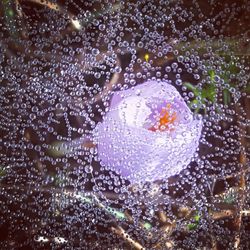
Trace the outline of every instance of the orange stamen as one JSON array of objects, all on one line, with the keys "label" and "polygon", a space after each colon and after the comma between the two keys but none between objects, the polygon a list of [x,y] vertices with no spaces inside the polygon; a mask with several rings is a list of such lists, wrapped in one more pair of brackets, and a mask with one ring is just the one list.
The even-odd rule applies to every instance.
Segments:
[{"label": "orange stamen", "polygon": [[171,108],[171,104],[167,104],[165,108],[162,109],[160,115],[160,119],[158,120],[156,125],[155,125],[148,129],[152,131],[164,131],[168,129],[169,129],[169,125],[173,124],[175,121],[177,117],[177,116],[176,112],[170,113]]}]

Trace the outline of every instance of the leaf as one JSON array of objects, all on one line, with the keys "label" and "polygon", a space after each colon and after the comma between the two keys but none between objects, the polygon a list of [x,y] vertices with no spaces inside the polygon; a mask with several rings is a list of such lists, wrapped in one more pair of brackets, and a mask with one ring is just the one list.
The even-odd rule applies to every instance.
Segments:
[{"label": "leaf", "polygon": [[201,93],[200,92],[197,88],[197,87],[193,85],[190,83],[186,82],[185,84],[184,82],[184,87],[185,85],[188,89],[192,90],[195,95],[196,96],[200,96]]},{"label": "leaf", "polygon": [[48,154],[54,157],[61,157],[65,155],[65,154],[69,152],[69,151],[64,145],[65,142],[60,141],[56,141],[52,143],[51,147],[48,151]]},{"label": "leaf", "polygon": [[225,105],[228,105],[229,104],[231,100],[230,93],[227,89],[224,89],[223,92],[223,100]]},{"label": "leaf", "polygon": [[144,228],[148,230],[149,230],[153,227],[152,226],[149,222],[145,222],[143,225]]},{"label": "leaf", "polygon": [[210,70],[208,73],[211,79],[211,82],[214,83],[215,75],[215,74],[214,70]]},{"label": "leaf", "polygon": [[248,84],[244,89],[244,91],[247,91],[245,92],[250,93],[250,84]]},{"label": "leaf", "polygon": [[199,214],[195,214],[197,215],[194,215],[193,219],[192,219],[194,222],[188,224],[187,226],[188,230],[195,230],[197,228],[200,221],[201,216]]},{"label": "leaf", "polygon": [[197,222],[199,222],[201,217],[200,218],[200,214],[199,216],[198,214],[194,216],[194,220]]},{"label": "leaf", "polygon": [[126,215],[122,212],[119,211],[119,210],[109,207],[104,207],[107,212],[108,212],[117,218],[117,219],[122,220],[126,219]]},{"label": "leaf", "polygon": [[2,167],[0,167],[0,177],[2,177],[6,175],[6,170]]},{"label": "leaf", "polygon": [[216,100],[216,88],[214,84],[210,84],[212,85],[208,85],[208,87],[204,89],[205,97],[205,98],[214,103]]},{"label": "leaf", "polygon": [[195,223],[191,223],[187,225],[188,230],[195,230],[197,228],[197,224]]}]

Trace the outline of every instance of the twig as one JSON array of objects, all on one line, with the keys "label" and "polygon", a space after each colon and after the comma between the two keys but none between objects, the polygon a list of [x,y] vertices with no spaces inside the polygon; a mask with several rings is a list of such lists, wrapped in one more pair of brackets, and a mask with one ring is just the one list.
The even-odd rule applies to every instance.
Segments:
[{"label": "twig", "polygon": [[[103,91],[94,97],[96,103],[97,102],[101,100],[110,93],[110,92],[114,87],[114,85],[116,85],[119,79],[120,75],[120,73],[114,73],[109,83],[105,85],[104,89],[103,90]],[[121,67],[121,63],[118,57],[116,61],[116,66],[119,67]]]},{"label": "twig", "polygon": [[[0,183],[0,187],[1,191],[4,191],[4,189],[12,190],[16,190],[22,192],[27,192],[32,191],[33,195],[35,191],[36,192],[43,192],[61,194],[65,194],[72,197],[79,198],[79,194],[84,194],[85,197],[91,196],[96,193],[89,191],[81,192],[77,192],[72,188],[62,188],[51,186],[43,186],[31,185],[21,186],[23,185],[18,186],[5,184]],[[112,200],[119,199],[119,194],[117,194],[109,192],[102,192],[104,196],[108,199]]]},{"label": "twig", "polygon": [[59,5],[50,1],[46,0],[47,1],[35,0],[25,0],[27,3],[28,1],[31,2],[36,3],[47,7],[53,10],[59,11],[60,9]]},{"label": "twig", "polygon": [[132,239],[130,235],[127,233],[125,231],[122,227],[118,226],[117,228],[113,227],[111,228],[116,234],[120,236],[126,241],[133,247],[135,248],[133,249],[141,250],[145,249],[140,243]]},{"label": "twig", "polygon": [[[239,196],[239,200],[238,215],[236,219],[237,229],[238,227],[238,232],[235,238],[235,242],[234,246],[236,250],[240,249],[241,228],[242,224],[242,217],[243,213],[241,212],[244,208],[246,197],[246,171],[248,170],[247,167],[247,160],[245,148],[246,142],[244,137],[242,136],[240,136],[239,141],[240,139],[240,144],[242,149],[240,155],[240,163],[242,164],[242,168],[240,180],[239,185],[239,190],[238,194]],[[236,104],[236,111],[238,116],[242,115],[241,114],[241,111],[239,105],[240,104]],[[243,135],[245,131],[244,126],[243,128],[241,124],[238,126],[240,126],[241,134]],[[249,115],[249,112],[247,112],[247,115]],[[246,102],[246,106],[247,108],[247,104]]]},{"label": "twig", "polygon": [[235,212],[236,211],[230,210],[222,210],[224,211],[216,212],[212,212],[211,214],[211,218],[214,220],[219,220],[224,218],[228,218],[229,217],[234,216]]}]

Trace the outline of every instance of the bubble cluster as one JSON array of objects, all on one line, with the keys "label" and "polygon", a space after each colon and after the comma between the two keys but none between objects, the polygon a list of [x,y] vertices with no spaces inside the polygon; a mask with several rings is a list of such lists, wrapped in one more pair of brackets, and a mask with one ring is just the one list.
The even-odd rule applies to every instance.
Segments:
[{"label": "bubble cluster", "polygon": [[0,3],[0,227],[0,249],[249,249],[250,225],[249,167],[250,131],[249,45],[249,1],[180,1],[165,0],[119,1],[114,0],[80,1],[5,0]]}]

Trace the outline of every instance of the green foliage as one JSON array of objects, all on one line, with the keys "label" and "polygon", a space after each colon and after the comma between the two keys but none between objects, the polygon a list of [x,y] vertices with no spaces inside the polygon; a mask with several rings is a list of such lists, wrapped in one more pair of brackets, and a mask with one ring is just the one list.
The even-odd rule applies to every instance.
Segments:
[{"label": "green foliage", "polygon": [[[200,111],[203,108],[206,113],[206,105],[209,101],[214,104],[218,101],[217,98],[217,94],[219,90],[217,86],[218,79],[224,80],[225,86],[222,92],[223,104],[228,106],[231,102],[232,97],[231,89],[237,89],[237,76],[240,72],[240,69],[237,62],[238,62],[239,58],[234,58],[228,57],[230,58],[225,58],[225,61],[230,61],[227,63],[225,63],[225,66],[221,66],[220,73],[216,73],[215,70],[209,70],[208,73],[209,78],[208,82],[201,87],[200,86],[196,86],[190,83],[183,83],[187,88],[192,91],[194,95],[194,99],[190,102],[190,106],[194,109],[196,113]],[[242,89],[243,93],[244,92],[250,93],[250,87],[249,85]],[[218,78],[216,82],[216,76]]]},{"label": "green foliage", "polygon": [[1,165],[0,168],[0,178],[6,175],[6,171]]},{"label": "green foliage", "polygon": [[192,222],[187,225],[187,229],[190,230],[195,230],[197,228],[200,221],[201,216],[197,214],[195,214],[192,219]]},{"label": "green foliage", "polygon": [[197,228],[197,224],[195,223],[191,223],[187,225],[188,230],[195,230]]},{"label": "green foliage", "polygon": [[149,222],[145,222],[143,225],[143,226],[146,230],[150,230],[152,227],[152,226]]},{"label": "green foliage", "polygon": [[184,87],[185,86],[190,90],[192,91],[195,96],[194,100],[191,101],[191,108],[195,107],[195,112],[198,113],[203,105],[205,108],[205,106],[208,101],[214,103],[216,102],[216,95],[217,93],[216,90],[215,73],[212,69],[210,72],[209,70],[210,83],[205,85],[204,86],[201,90],[199,87],[195,86],[190,83],[184,83]]},{"label": "green foliage", "polygon": [[234,204],[236,201],[238,197],[238,189],[236,188],[229,188],[223,195],[222,197],[222,201],[225,203],[230,204]]}]

